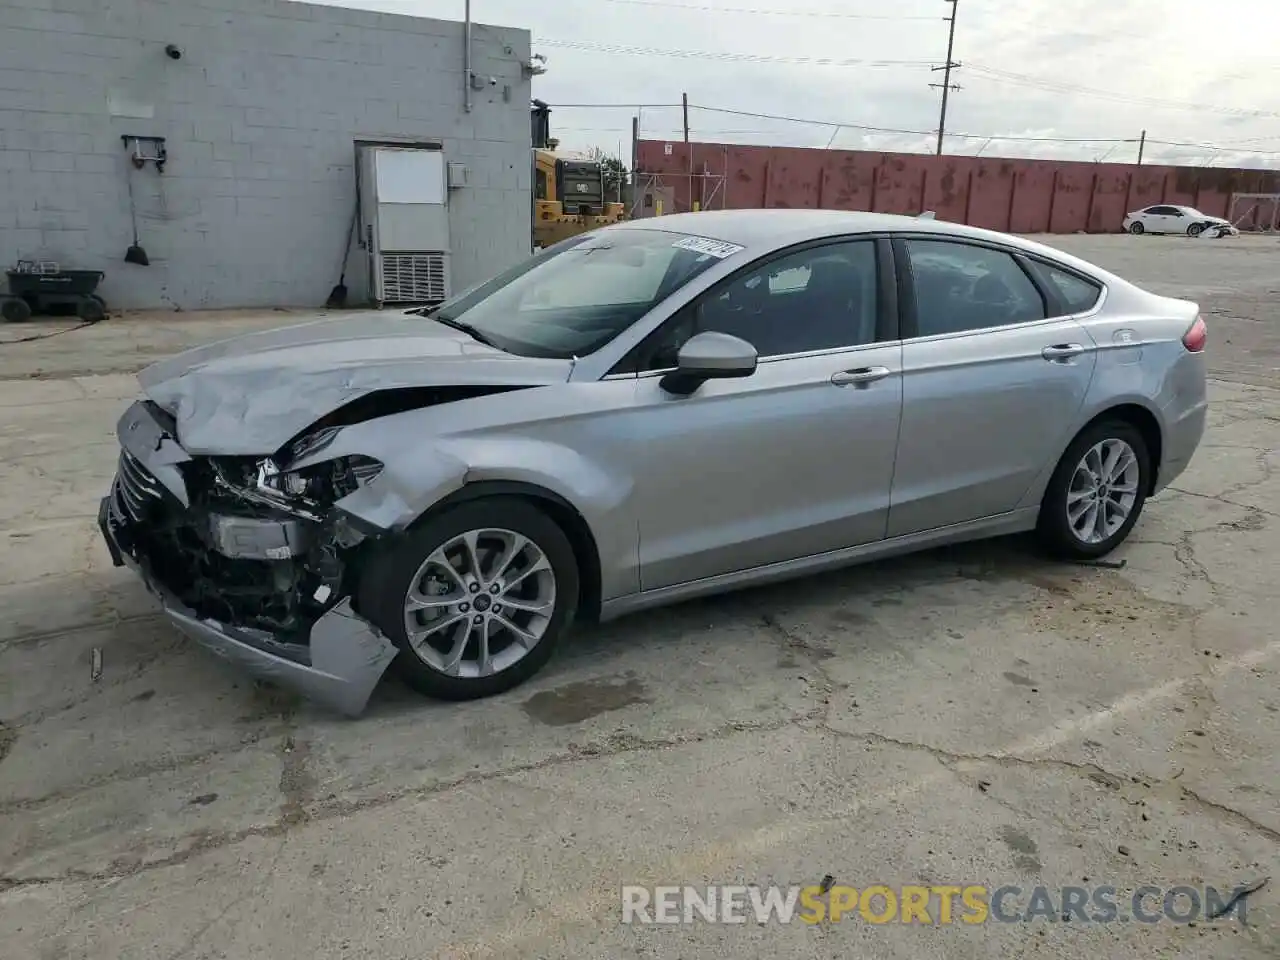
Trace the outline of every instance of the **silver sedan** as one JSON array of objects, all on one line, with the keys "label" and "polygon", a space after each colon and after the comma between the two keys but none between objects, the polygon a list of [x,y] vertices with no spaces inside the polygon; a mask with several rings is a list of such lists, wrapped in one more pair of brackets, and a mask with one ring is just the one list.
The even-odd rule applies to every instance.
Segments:
[{"label": "silver sedan", "polygon": [[349,315],[225,341],[160,362],[139,375],[146,395],[120,419],[121,467],[99,515],[112,557],[138,571],[180,629],[221,656],[356,715],[391,662],[422,693],[453,700],[487,696],[517,685],[542,667],[577,619],[606,619],[687,598],[961,540],[1032,530],[1062,558],[1103,556],[1127,538],[1145,503],[1186,468],[1205,430],[1205,327],[1196,304],[1154,295],[1076,258],[1021,238],[925,219],[824,211],[723,211],[632,221],[568,240],[430,311]]}]

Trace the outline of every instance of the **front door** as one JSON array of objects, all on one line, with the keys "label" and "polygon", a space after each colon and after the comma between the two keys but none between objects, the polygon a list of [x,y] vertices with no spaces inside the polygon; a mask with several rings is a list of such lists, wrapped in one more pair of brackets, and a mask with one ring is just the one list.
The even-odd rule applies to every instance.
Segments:
[{"label": "front door", "polygon": [[989,247],[939,240],[904,240],[899,245],[909,263],[915,297],[916,335],[903,342],[903,417],[887,535],[895,537],[1001,514],[1013,509],[1051,458],[1064,448],[1091,381],[1096,358],[1094,343],[1082,326],[1070,318],[1046,319],[1050,310],[1036,286],[1009,253]]},{"label": "front door", "polygon": [[[636,409],[627,433],[636,445],[641,584],[645,591],[880,540],[885,534],[901,405],[900,344],[876,342],[879,299],[876,241],[860,240],[804,248],[729,278],[673,318],[641,347]],[[694,333],[708,330],[730,333],[756,345],[761,360],[754,374],[739,380],[710,380],[687,398],[670,395],[660,387],[661,371],[673,365],[678,345]]]}]

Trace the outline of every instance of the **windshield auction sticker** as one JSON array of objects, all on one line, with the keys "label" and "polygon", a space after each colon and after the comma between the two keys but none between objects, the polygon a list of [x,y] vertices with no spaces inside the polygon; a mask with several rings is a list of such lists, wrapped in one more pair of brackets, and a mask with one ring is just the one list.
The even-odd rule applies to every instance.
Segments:
[{"label": "windshield auction sticker", "polygon": [[739,252],[745,248],[741,245],[698,236],[687,236],[673,243],[673,247],[711,256],[720,259],[728,257]]}]

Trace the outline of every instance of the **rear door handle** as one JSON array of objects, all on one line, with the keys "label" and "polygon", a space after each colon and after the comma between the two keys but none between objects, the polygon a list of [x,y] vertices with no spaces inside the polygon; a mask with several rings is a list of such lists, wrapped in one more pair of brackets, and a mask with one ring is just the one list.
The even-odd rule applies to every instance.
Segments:
[{"label": "rear door handle", "polygon": [[888,368],[880,366],[873,366],[841,371],[833,374],[830,379],[831,383],[837,386],[864,385],[877,381],[889,376],[891,372]]},{"label": "rear door handle", "polygon": [[1085,352],[1085,347],[1077,343],[1068,343],[1048,346],[1042,350],[1042,356],[1045,360],[1053,362],[1060,362],[1080,356]]}]

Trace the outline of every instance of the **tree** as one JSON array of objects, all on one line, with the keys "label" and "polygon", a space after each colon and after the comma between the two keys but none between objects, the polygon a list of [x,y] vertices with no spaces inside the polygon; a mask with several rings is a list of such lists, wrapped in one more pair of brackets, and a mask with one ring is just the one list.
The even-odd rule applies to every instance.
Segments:
[{"label": "tree", "polygon": [[608,194],[613,195],[619,192],[622,186],[628,182],[629,171],[621,158],[609,154],[601,148],[595,147],[587,151],[587,158],[600,164],[602,168],[605,189]]}]

